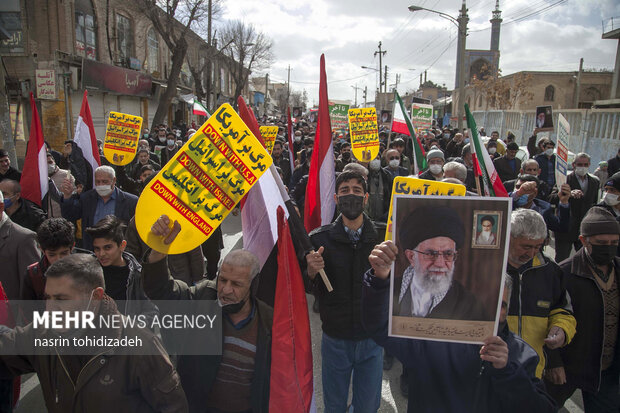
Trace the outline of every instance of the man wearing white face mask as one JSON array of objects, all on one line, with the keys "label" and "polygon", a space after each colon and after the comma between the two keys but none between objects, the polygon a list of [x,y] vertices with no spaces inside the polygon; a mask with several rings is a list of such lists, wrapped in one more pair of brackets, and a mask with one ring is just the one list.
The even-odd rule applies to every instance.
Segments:
[{"label": "man wearing white face mask", "polygon": [[83,248],[92,251],[93,247],[91,238],[83,229],[94,226],[98,221],[107,215],[114,215],[125,224],[134,216],[138,198],[134,195],[123,191],[116,187],[116,172],[111,166],[100,166],[95,171],[95,189],[84,192],[78,197],[73,197],[73,186],[69,180],[65,180],[62,186],[63,198],[61,204],[61,211],[64,218],[75,223],[78,219],[82,219],[82,230]]},{"label": "man wearing white face mask", "polygon": [[[581,243],[579,240],[579,230],[582,219],[588,211],[597,201],[600,182],[595,176],[588,174],[588,170],[590,165],[590,156],[585,153],[578,153],[573,163],[573,172],[567,175],[567,184],[571,187],[570,206],[570,228],[568,232],[564,233],[556,233],[556,262],[560,262],[569,257],[572,247],[577,251],[581,248]],[[552,205],[557,203],[557,191],[554,191],[549,197],[549,201]]]},{"label": "man wearing white face mask", "polygon": [[444,154],[441,150],[437,149],[431,149],[427,154],[427,162],[429,166],[429,169],[419,175],[420,179],[433,180],[441,181],[443,178],[443,166],[445,162]]},{"label": "man wearing white face mask", "polygon": [[392,179],[398,176],[407,176],[408,172],[406,168],[400,166],[400,152],[396,149],[390,149],[384,152],[385,159],[388,165],[382,169],[389,174]]},{"label": "man wearing white face mask", "polygon": [[368,203],[367,212],[371,219],[376,222],[387,222],[387,215],[389,210],[389,206],[391,198],[391,192],[393,180],[388,172],[381,168],[380,154],[375,159],[369,162],[368,167],[369,172],[367,182],[369,196]]}]

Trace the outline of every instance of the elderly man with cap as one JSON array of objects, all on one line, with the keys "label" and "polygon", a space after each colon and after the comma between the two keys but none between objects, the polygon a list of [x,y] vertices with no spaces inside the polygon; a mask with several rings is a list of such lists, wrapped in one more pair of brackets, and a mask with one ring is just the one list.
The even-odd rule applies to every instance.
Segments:
[{"label": "elderly man with cap", "polygon": [[607,180],[610,176],[608,173],[608,162],[606,161],[600,161],[597,168],[595,170],[593,174],[595,177],[599,178],[601,191],[603,187],[607,181]]},{"label": "elderly man with cap", "polygon": [[620,408],[619,381],[620,365],[618,331],[618,324],[620,317],[620,294],[617,277],[620,272],[620,258],[616,255],[620,236],[620,226],[612,214],[600,207],[592,207],[581,222],[579,239],[583,246],[575,255],[560,264],[568,292],[571,298],[578,329],[572,342],[560,351],[560,357],[556,367],[559,373],[555,376],[553,381],[547,379],[547,389],[561,407],[577,388],[582,390],[585,412],[618,412]]},{"label": "elderly man with cap", "polygon": [[420,174],[419,177],[421,179],[434,180],[440,181],[444,178],[443,172],[443,168],[445,161],[444,153],[438,149],[433,149],[428,152],[426,157],[429,168],[428,170]]},{"label": "elderly man with cap", "polygon": [[463,245],[465,234],[465,229],[460,217],[453,209],[446,207],[419,207],[405,219],[399,232],[400,243],[410,265],[403,273],[399,297],[399,315],[421,317],[449,319],[482,320],[488,318],[483,306],[478,299],[453,277],[458,251]]},{"label": "elderly man with cap", "polygon": [[382,169],[393,179],[398,176],[409,176],[408,170],[400,165],[400,152],[396,149],[389,149],[384,152],[384,156],[387,166]]}]

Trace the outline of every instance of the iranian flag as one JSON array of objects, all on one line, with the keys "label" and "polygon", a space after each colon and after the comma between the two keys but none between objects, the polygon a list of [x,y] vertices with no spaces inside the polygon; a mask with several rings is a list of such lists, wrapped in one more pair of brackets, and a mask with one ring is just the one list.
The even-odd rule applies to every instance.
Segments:
[{"label": "iranian flag", "polygon": [[92,117],[87,96],[88,92],[85,89],[83,97],[80,113],[76,124],[76,128],[74,137],[74,141],[81,150],[86,161],[91,165],[93,173],[93,188],[94,186],[94,172],[101,164]]},{"label": "iranian flag", "polygon": [[30,96],[32,115],[29,140],[23,170],[20,181],[22,198],[29,200],[40,206],[42,205],[42,198],[47,194],[48,188],[47,152],[43,135],[42,128],[37,109],[32,92],[31,91]]},{"label": "iranian flag", "polygon": [[336,206],[334,197],[335,191],[335,173],[334,156],[331,133],[331,124],[329,114],[329,106],[324,53],[320,58],[320,73],[318,118],[315,141],[312,154],[305,196],[304,215],[304,225],[308,232],[323,225],[329,224],[332,220]]},{"label": "iranian flag", "polygon": [[193,114],[203,116],[210,117],[210,115],[205,107],[196,99],[194,99],[192,111]]},{"label": "iranian flag", "polygon": [[484,185],[484,196],[508,197],[508,194],[499,177],[490,156],[482,143],[478,134],[477,127],[474,118],[469,109],[469,105],[465,103],[465,109],[468,127],[471,133],[471,141],[473,145],[475,153],[475,158],[478,165],[480,176],[482,176]]},{"label": "iranian flag", "polygon": [[413,158],[414,175],[418,175],[419,173],[427,168],[426,155],[424,149],[416,135],[416,132],[408,116],[398,92],[395,89],[395,102],[393,114],[393,118],[391,131],[394,132],[406,135],[412,138],[414,151],[413,152],[414,160]]}]

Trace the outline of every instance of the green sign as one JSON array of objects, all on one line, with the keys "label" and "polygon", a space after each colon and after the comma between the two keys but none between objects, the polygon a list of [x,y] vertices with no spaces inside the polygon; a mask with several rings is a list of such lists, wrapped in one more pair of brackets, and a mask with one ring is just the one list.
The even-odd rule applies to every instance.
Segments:
[{"label": "green sign", "polygon": [[350,105],[346,104],[331,102],[330,100],[329,105],[329,109],[330,119],[332,130],[342,130],[343,132],[347,131],[349,127],[348,122],[348,112]]}]

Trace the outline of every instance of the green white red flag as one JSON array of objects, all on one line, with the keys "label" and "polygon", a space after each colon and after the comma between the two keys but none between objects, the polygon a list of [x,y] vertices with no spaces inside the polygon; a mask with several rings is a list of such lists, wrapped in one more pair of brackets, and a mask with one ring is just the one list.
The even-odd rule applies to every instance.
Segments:
[{"label": "green white red flag", "polygon": [[412,138],[414,151],[413,152],[414,159],[413,160],[414,174],[417,175],[427,168],[426,155],[421,143],[417,137],[416,132],[405,109],[402,101],[396,89],[395,92],[393,118],[391,131],[409,136]]},{"label": "green white red flag", "polygon": [[483,178],[485,196],[508,197],[508,194],[501,180],[498,175],[488,152],[482,143],[478,134],[477,127],[474,118],[469,109],[468,104],[465,104],[465,109],[468,127],[471,133],[471,143],[472,143],[475,155],[475,159],[477,162],[480,174]]}]

